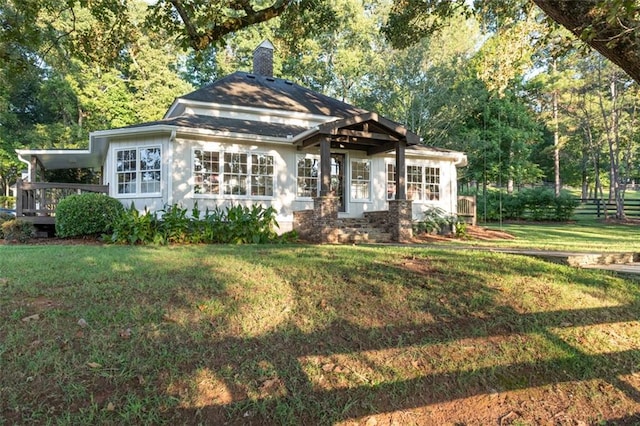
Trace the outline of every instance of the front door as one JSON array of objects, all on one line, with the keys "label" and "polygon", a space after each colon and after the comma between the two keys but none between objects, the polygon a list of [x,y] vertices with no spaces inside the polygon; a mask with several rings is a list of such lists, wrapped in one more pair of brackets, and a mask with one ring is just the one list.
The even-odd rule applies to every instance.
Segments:
[{"label": "front door", "polygon": [[345,181],[344,177],[345,173],[345,154],[331,153],[331,176],[330,193],[339,199],[338,206],[338,212],[345,212],[346,208],[344,196],[345,192]]}]

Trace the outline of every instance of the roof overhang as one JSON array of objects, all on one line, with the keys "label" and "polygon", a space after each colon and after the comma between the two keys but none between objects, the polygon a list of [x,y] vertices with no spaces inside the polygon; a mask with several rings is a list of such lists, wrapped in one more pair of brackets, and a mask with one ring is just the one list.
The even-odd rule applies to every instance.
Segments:
[{"label": "roof overhang", "polygon": [[45,169],[49,170],[60,169],[89,168],[100,168],[103,164],[107,154],[109,140],[114,138],[126,136],[133,136],[152,133],[170,132],[174,129],[170,126],[149,126],[151,127],[131,128],[124,128],[92,132],[89,138],[89,147],[86,149],[61,149],[57,150],[35,149],[18,149],[16,152],[20,160],[31,165],[31,160],[35,158],[38,163]]},{"label": "roof overhang", "polygon": [[339,148],[366,151],[370,155],[393,151],[399,141],[406,142],[407,146],[412,146],[420,143],[420,137],[402,125],[373,112],[369,112],[321,124],[302,135],[296,137],[295,143],[303,149],[318,146],[322,140],[328,138],[331,142],[331,147],[335,149]]}]

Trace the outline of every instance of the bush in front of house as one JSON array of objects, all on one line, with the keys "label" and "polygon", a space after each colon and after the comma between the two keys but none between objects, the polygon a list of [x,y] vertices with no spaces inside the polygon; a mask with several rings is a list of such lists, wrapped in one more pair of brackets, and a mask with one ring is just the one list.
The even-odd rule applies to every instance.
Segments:
[{"label": "bush in front of house", "polygon": [[11,219],[3,222],[0,227],[2,234],[6,242],[12,242],[16,241],[21,243],[25,243],[33,236],[35,229],[33,223],[20,219],[16,219],[12,217]]},{"label": "bush in front of house", "polygon": [[124,244],[162,244],[185,243],[207,243],[258,244],[281,241],[274,229],[278,226],[276,219],[276,212],[274,208],[255,205],[250,207],[237,205],[228,207],[223,210],[217,208],[211,211],[207,210],[201,219],[201,213],[196,205],[189,214],[188,210],[176,204],[168,206],[156,213],[152,213],[146,210],[141,214],[132,203],[131,207],[122,212],[114,222],[110,242]]},{"label": "bush in front of house", "polygon": [[419,234],[424,233],[428,234],[441,233],[450,233],[454,231],[454,226],[458,221],[456,216],[448,213],[443,209],[439,207],[429,207],[424,210],[422,220],[414,222],[413,227],[414,234]]},{"label": "bush in front of house", "polygon": [[56,235],[63,238],[82,236],[91,236],[100,235],[111,232],[113,223],[124,209],[122,205],[119,201],[104,194],[92,193],[84,193],[72,195],[61,200],[56,209]]}]

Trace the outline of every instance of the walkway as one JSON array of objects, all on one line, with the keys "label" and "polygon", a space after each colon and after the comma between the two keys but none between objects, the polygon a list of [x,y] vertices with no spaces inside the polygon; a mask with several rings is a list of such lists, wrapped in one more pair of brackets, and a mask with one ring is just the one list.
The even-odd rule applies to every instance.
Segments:
[{"label": "walkway", "polygon": [[489,248],[486,250],[504,253],[523,255],[542,259],[553,262],[581,268],[609,270],[618,273],[627,274],[640,275],[640,253],[629,252],[619,253],[593,253],[549,251],[518,249]]}]

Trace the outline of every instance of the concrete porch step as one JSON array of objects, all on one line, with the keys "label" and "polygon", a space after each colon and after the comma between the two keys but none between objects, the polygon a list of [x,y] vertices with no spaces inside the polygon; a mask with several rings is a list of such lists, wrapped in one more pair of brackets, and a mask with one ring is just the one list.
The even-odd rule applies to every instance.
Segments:
[{"label": "concrete porch step", "polygon": [[391,242],[391,233],[382,232],[376,229],[370,228],[341,228],[337,235],[339,243],[372,243]]}]

